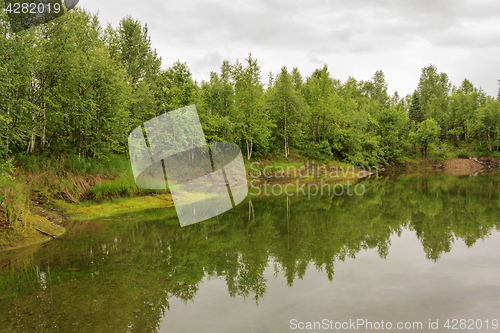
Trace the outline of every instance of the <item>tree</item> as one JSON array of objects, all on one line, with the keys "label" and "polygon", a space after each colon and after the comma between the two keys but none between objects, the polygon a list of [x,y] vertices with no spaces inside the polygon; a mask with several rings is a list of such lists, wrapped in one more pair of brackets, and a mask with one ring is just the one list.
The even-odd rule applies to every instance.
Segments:
[{"label": "tree", "polygon": [[[500,100],[500,87],[498,91],[497,99]],[[500,86],[500,78],[498,81],[498,85]]]},{"label": "tree", "polygon": [[124,78],[127,82],[129,86],[131,99],[129,105],[129,109],[131,117],[130,129],[137,127],[145,121],[166,111],[165,103],[163,99],[160,80],[161,72],[161,61],[156,52],[152,47],[147,25],[143,25],[138,21],[129,16],[120,21],[118,28],[114,31],[108,29],[106,39],[109,48],[109,52],[116,60],[121,62],[125,68],[126,74]]},{"label": "tree", "polygon": [[433,118],[438,121],[438,123],[442,129],[441,138],[445,138],[448,134],[448,99],[451,87],[447,74],[443,73],[438,73],[437,69],[434,65],[430,65],[423,68],[418,87],[418,89],[420,96],[420,103],[424,119]]},{"label": "tree", "polygon": [[311,77],[307,78],[304,90],[305,99],[308,106],[310,134],[313,142],[319,142],[323,140],[326,127],[326,123],[327,115],[333,111],[334,100],[333,91],[334,82],[330,77],[326,64],[322,69],[315,70]]},{"label": "tree", "polygon": [[470,138],[471,139],[478,144],[480,150],[485,150],[492,152],[494,148],[498,150],[500,144],[499,140],[500,120],[500,103],[492,98],[488,98],[488,102],[475,110],[472,115],[466,122]]},{"label": "tree", "polygon": [[387,84],[385,80],[385,76],[382,70],[377,70],[374,74],[370,83],[368,93],[370,98],[372,98],[379,103],[382,108],[387,108],[389,105],[389,97],[387,93]]},{"label": "tree", "polygon": [[159,81],[161,86],[162,94],[161,98],[164,102],[166,112],[190,105],[195,104],[199,101],[199,88],[196,82],[193,80],[192,75],[186,63],[181,63],[180,61],[176,61],[172,66],[161,74],[161,78]]},{"label": "tree", "polygon": [[406,115],[406,110],[401,108],[391,107],[386,109],[381,110],[377,117],[378,126],[377,129],[377,133],[380,138],[380,145],[384,153],[385,160],[400,161],[404,161],[405,154],[408,149],[408,134],[410,129],[408,117]]},{"label": "tree", "polygon": [[231,66],[228,61],[223,61],[221,68],[221,72],[220,76],[214,72],[211,73],[209,82],[203,82],[201,89],[201,97],[205,106],[206,110],[199,116],[207,139],[211,141],[220,141],[235,142],[235,125],[231,118],[234,107],[234,84],[231,78]]},{"label": "tree", "polygon": [[264,93],[260,76],[260,67],[250,53],[246,61],[245,67],[239,62],[233,65],[233,71],[232,71],[235,88],[235,98],[234,117],[237,128],[237,140],[246,146],[247,160],[251,160],[250,159],[254,150],[254,144],[259,147],[262,152],[268,151],[271,128],[275,125],[269,121],[269,116],[265,108]]},{"label": "tree", "polygon": [[429,145],[435,142],[440,132],[440,128],[436,121],[432,118],[429,118],[418,124],[418,128],[416,132],[410,133],[410,140],[416,145],[420,145],[421,149],[423,155],[426,155]]},{"label": "tree", "polygon": [[277,125],[277,137],[281,139],[283,147],[285,158],[288,158],[290,151],[290,137],[292,142],[303,137],[299,126],[300,120],[299,116],[301,112],[303,103],[300,94],[297,93],[297,87],[300,87],[301,80],[297,70],[295,73],[295,79],[288,71],[286,67],[282,67],[281,71],[274,81],[274,86],[268,90],[268,98],[271,105],[271,112],[272,118]]}]

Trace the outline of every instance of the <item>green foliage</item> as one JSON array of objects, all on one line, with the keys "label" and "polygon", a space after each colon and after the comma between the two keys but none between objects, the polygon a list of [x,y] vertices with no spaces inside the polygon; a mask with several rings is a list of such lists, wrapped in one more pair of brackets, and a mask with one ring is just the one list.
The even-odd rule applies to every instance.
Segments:
[{"label": "green foliage", "polygon": [[[454,153],[450,151],[450,149],[446,143],[442,143],[438,145],[436,144],[431,144],[428,146],[432,149],[429,150],[428,157],[432,160],[441,160],[439,161],[451,159],[457,157],[457,153]],[[468,156],[466,157],[461,157],[463,158],[467,158]]]},{"label": "green foliage", "polygon": [[10,180],[14,180],[15,178],[14,176],[15,166],[14,164],[15,162],[13,158],[9,158],[5,161],[0,160],[0,182]]},{"label": "green foliage", "polygon": [[[500,109],[498,100],[487,96],[467,79],[452,89],[447,75],[432,65],[423,68],[418,87],[412,95],[402,98],[396,93],[389,97],[384,72],[377,70],[370,81],[356,81],[353,77],[342,83],[331,76],[327,66],[317,69],[308,77],[303,77],[296,67],[291,72],[284,66],[277,75],[270,75],[269,86],[265,90],[257,60],[250,53],[244,63],[223,61],[219,73],[212,72],[209,81],[198,84],[193,78],[187,64],[178,61],[166,70],[161,70],[161,59],[153,48],[147,26],[130,17],[124,18],[116,29],[110,26],[102,29],[97,16],[77,9],[48,24],[16,35],[8,35],[8,20],[1,20],[2,56],[0,60],[0,99],[7,101],[0,110],[0,156],[18,155],[24,152],[34,155],[46,154],[67,157],[64,167],[79,173],[97,173],[102,160],[114,152],[126,157],[128,132],[155,116],[191,104],[196,104],[207,140],[233,142],[243,147],[247,160],[269,153],[289,156],[291,149],[297,149],[314,158],[334,159],[362,164],[382,164],[403,161],[412,154],[411,145],[419,145],[424,153],[432,142],[451,143],[458,147],[462,145],[492,154],[500,149]],[[432,118],[440,129],[437,136],[423,123]]]},{"label": "green foliage", "polygon": [[269,140],[271,133],[271,128],[274,127],[274,122],[270,121],[268,112],[265,106],[264,93],[263,86],[261,82],[260,67],[255,59],[249,53],[245,66],[238,62],[233,65],[232,72],[234,83],[235,106],[233,110],[234,114],[233,117],[236,129],[235,134],[235,141],[241,146],[246,148],[246,157],[249,161],[255,149],[262,154],[266,152],[269,148]]},{"label": "green foliage", "polygon": [[411,103],[408,112],[408,117],[411,122],[415,123],[415,125],[416,125],[423,120],[423,113],[421,109],[420,100],[418,91],[415,91],[412,96]]},{"label": "green foliage", "polygon": [[330,160],[333,156],[332,150],[330,145],[328,141],[324,140],[322,142],[318,143],[314,142],[310,142],[308,147],[306,150],[306,156],[315,160],[321,161]]},{"label": "green foliage", "polygon": [[[283,148],[285,159],[290,155],[290,147],[298,147],[300,140],[302,140],[304,134],[301,129],[302,121],[305,115],[304,108],[304,102],[301,94],[297,87],[301,86],[302,82],[296,69],[293,77],[289,72],[286,67],[283,67],[280,72],[273,81],[273,86],[269,87],[266,93],[269,107],[271,111],[271,117],[277,125],[273,136],[276,141],[280,142],[278,149]],[[325,141],[329,151],[328,157],[332,156],[328,142]]]},{"label": "green foliage", "polygon": [[20,221],[27,221],[26,216],[28,215],[29,207],[29,195],[27,186],[24,184],[14,180],[14,179],[5,178],[0,181],[0,222],[6,223],[10,228],[14,228],[18,230],[26,229],[30,227],[28,224]]},{"label": "green foliage", "polygon": [[29,195],[26,185],[17,181],[16,180],[17,169],[15,165],[16,162],[13,158],[9,158],[4,161],[0,161],[0,224],[2,221],[8,223],[10,227],[19,229],[19,228],[23,229],[28,227],[28,225],[19,223],[20,218],[27,213],[28,201]]},{"label": "green foliage", "polygon": [[436,121],[433,118],[429,118],[418,124],[418,128],[416,132],[410,133],[410,140],[413,144],[421,147],[422,154],[426,154],[428,147],[436,141],[438,136],[440,132],[440,128]]}]

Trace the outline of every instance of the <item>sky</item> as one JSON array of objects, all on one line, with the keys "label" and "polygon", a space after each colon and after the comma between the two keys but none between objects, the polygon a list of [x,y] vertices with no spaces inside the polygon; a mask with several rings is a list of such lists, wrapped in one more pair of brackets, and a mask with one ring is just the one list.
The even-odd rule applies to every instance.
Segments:
[{"label": "sky", "polygon": [[498,93],[500,74],[500,0],[352,0],[348,1],[324,0],[260,0],[256,1],[226,0],[186,0],[182,1],[162,0],[80,0],[78,5],[93,13],[98,13],[102,25],[110,23],[116,28],[123,17],[130,16],[148,25],[153,47],[162,59],[163,68],[168,68],[176,61],[186,62],[196,81],[208,80],[211,71],[219,72],[223,60],[243,62],[250,52],[260,65],[263,83],[267,83],[270,70],[276,75],[284,65],[291,69],[296,66],[304,77],[310,76],[314,70],[327,64],[331,76],[344,82],[351,76],[358,80],[369,80],[378,69],[384,72],[390,94],[397,90],[401,97],[412,93],[418,84],[422,68],[433,63],[439,72],[447,73],[453,85],[459,85],[466,78],[493,97]]}]

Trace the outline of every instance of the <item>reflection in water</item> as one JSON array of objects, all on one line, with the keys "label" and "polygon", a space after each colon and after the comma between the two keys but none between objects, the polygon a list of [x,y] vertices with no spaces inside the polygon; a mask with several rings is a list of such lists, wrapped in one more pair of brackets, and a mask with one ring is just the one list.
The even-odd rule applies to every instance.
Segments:
[{"label": "reflection in water", "polygon": [[[329,314],[342,313],[353,318],[371,313],[376,310],[359,310],[365,305],[356,291],[388,281],[402,290],[411,286],[409,276],[417,276],[428,284],[421,290],[432,290],[439,295],[433,302],[459,301],[465,304],[483,302],[479,294],[500,299],[499,283],[485,284],[476,296],[456,294],[455,283],[465,283],[466,273],[453,270],[453,281],[443,285],[432,279],[431,267],[449,267],[440,259],[461,240],[469,247],[499,231],[500,178],[496,176],[479,177],[423,176],[418,175],[365,180],[365,196],[328,196],[307,198],[297,197],[253,197],[232,210],[209,221],[181,228],[172,210],[147,211],[138,216],[117,216],[111,220],[74,222],[64,239],[54,241],[34,252],[29,249],[0,255],[0,265],[6,266],[0,271],[0,327],[7,332],[22,332],[34,329],[52,332],[85,331],[92,332],[149,332],[165,330],[165,325],[176,325],[165,320],[169,310],[181,300],[190,304],[200,290],[213,284],[218,286],[206,299],[209,307],[224,294],[235,298],[251,299],[245,306],[245,311],[257,313],[279,299],[286,303],[290,294],[302,290],[308,291],[307,297],[301,296],[283,310],[290,316],[294,313],[310,313],[318,313],[314,306],[304,305],[312,300],[320,302],[335,289],[335,297],[341,297],[349,282],[354,288],[341,303],[325,303]],[[481,253],[479,257],[468,257],[465,251],[459,254],[464,266],[476,263],[487,281],[499,280],[489,272],[492,257],[498,265],[498,253]],[[418,294],[417,290],[409,290],[407,295],[395,293],[387,304],[386,316],[395,316],[400,308],[398,304]],[[428,265],[425,271],[414,271],[408,276],[405,265],[411,265],[424,258]],[[287,322],[276,323],[271,319],[261,325],[280,331],[288,329]],[[395,256],[406,260],[390,261],[391,244],[405,240]],[[204,316],[208,310],[196,308],[196,304],[206,304],[197,298],[189,317]],[[412,234],[417,236],[418,246],[410,246]],[[347,265],[342,274],[335,274],[339,265]],[[491,300],[493,308],[498,314],[500,305]],[[354,277],[361,277],[360,282],[352,284]],[[372,252],[377,253],[377,258],[366,256]],[[383,301],[377,295],[371,302]],[[215,304],[232,304],[227,300]],[[239,315],[234,313],[233,320],[238,321]],[[346,303],[352,312],[346,313]]]}]

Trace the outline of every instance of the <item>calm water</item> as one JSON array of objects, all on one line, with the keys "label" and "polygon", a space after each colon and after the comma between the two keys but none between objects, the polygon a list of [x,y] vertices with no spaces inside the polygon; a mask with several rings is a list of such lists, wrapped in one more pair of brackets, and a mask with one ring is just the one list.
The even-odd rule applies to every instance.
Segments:
[{"label": "calm water", "polygon": [[[407,332],[438,332],[461,331],[500,332],[500,176],[458,177],[428,174],[367,179],[363,183],[366,190],[364,196],[271,197],[252,197],[219,218],[180,228],[173,209],[149,211],[97,221],[74,222],[63,239],[52,241],[44,246],[0,255],[0,332],[274,332],[295,331],[316,324],[333,332],[353,330],[353,326],[345,327],[350,321],[360,323],[357,330],[384,332],[383,325],[413,325]],[[429,321],[437,328],[429,330]],[[468,329],[460,329],[462,322]],[[449,329],[444,326],[449,318]]]}]

